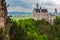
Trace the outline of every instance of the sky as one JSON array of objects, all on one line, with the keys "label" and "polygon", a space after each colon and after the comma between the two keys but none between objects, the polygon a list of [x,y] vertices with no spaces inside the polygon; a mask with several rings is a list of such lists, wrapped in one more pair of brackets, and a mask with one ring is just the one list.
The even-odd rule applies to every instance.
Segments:
[{"label": "sky", "polygon": [[8,9],[7,7],[9,13],[10,12],[33,12],[33,9],[36,8],[36,4],[38,1],[39,7],[45,8],[43,9],[48,9],[49,12],[54,12],[54,10],[56,7],[59,13],[60,9],[60,0],[6,0],[7,5],[9,5]]}]

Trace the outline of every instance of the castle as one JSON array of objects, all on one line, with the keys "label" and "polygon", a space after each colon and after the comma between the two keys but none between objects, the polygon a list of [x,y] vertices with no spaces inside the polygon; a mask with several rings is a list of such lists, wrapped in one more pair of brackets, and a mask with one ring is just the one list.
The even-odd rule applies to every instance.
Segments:
[{"label": "castle", "polygon": [[39,9],[39,4],[37,2],[36,7],[35,9],[34,7],[33,14],[34,20],[40,20],[44,19],[50,23],[53,24],[55,19],[56,19],[57,11],[56,7],[55,10],[54,14],[50,14],[47,9],[43,9],[40,7]]}]

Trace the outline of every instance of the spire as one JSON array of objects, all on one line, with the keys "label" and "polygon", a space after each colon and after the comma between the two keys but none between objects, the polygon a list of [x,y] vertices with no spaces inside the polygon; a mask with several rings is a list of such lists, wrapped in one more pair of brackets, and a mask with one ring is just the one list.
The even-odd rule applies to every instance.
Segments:
[{"label": "spire", "polygon": [[55,16],[57,16],[57,8],[55,8]]},{"label": "spire", "polygon": [[38,10],[39,5],[38,2],[36,5],[36,6]]},{"label": "spire", "polygon": [[55,8],[55,13],[57,13],[57,8]]}]

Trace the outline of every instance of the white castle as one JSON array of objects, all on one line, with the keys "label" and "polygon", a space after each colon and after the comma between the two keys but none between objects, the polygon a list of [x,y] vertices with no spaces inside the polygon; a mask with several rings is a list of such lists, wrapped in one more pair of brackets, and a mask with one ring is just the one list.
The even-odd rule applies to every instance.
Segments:
[{"label": "white castle", "polygon": [[44,19],[50,23],[53,24],[55,19],[56,19],[57,11],[56,7],[55,10],[54,14],[49,14],[47,9],[42,9],[40,6],[40,9],[38,4],[37,2],[36,7],[33,11],[33,14],[34,20],[40,20]]}]

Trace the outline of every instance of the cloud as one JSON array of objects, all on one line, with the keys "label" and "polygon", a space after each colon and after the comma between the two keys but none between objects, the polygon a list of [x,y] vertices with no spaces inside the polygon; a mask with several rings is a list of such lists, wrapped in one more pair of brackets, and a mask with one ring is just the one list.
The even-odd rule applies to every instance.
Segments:
[{"label": "cloud", "polygon": [[54,11],[54,8],[57,8],[59,10],[60,9],[60,5],[58,4],[60,4],[60,0],[6,0],[7,4],[11,5],[10,6],[9,8],[8,6],[8,10],[9,12],[14,11],[23,12],[21,11],[26,12],[32,12],[33,8],[36,7],[36,6],[37,1],[42,8],[46,8],[50,11]]},{"label": "cloud", "polygon": [[32,9],[27,8],[27,9],[19,6],[13,7],[9,6],[11,7],[8,7],[8,12],[32,12]]}]

